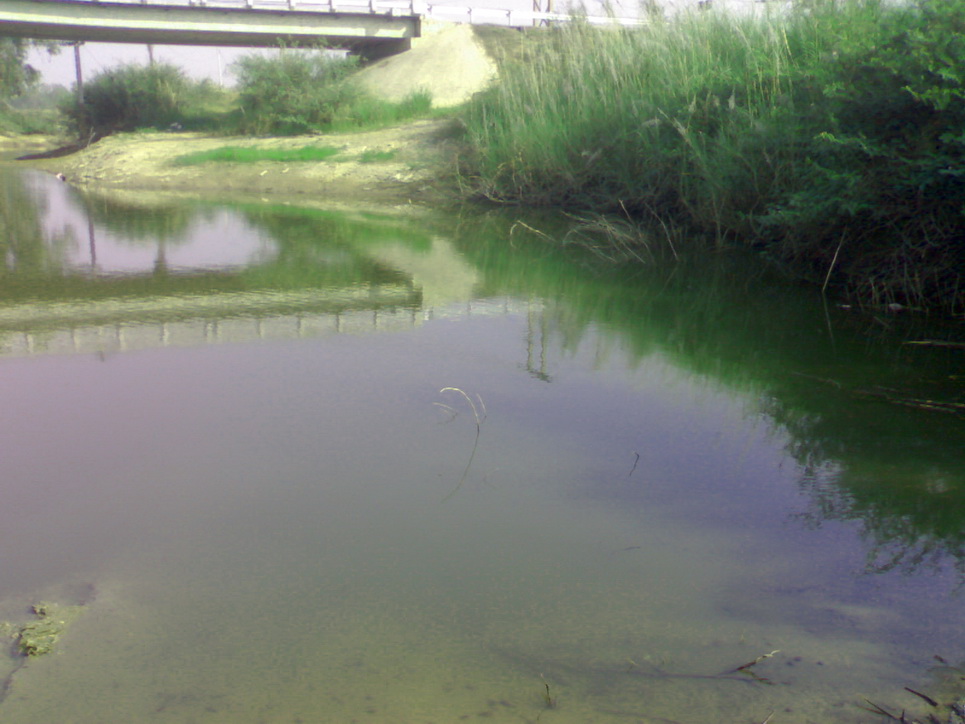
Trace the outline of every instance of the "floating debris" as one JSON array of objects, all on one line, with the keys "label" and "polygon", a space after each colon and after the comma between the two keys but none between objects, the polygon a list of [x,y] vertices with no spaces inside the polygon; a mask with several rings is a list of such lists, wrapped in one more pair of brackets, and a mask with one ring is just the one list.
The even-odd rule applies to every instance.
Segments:
[{"label": "floating debris", "polygon": [[17,645],[20,652],[26,656],[39,656],[50,653],[53,649],[55,644],[66,628],[83,610],[83,606],[72,606],[43,602],[32,605],[32,611],[39,618],[21,626],[17,634]]}]

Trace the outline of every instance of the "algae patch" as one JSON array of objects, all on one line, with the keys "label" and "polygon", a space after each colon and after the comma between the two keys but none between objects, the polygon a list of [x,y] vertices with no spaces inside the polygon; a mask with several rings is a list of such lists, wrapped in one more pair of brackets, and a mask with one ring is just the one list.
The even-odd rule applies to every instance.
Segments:
[{"label": "algae patch", "polygon": [[43,602],[32,605],[32,610],[37,618],[22,625],[13,625],[5,622],[0,625],[0,630],[16,640],[17,651],[25,656],[34,657],[50,653],[65,630],[83,611],[84,607],[80,605],[65,605]]}]

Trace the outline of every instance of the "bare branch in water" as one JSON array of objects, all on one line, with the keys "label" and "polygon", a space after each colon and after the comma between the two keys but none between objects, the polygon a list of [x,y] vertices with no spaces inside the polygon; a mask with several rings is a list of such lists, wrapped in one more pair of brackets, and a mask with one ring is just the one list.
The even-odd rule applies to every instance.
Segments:
[{"label": "bare branch in water", "polygon": [[[451,392],[457,393],[467,402],[473,414],[476,430],[474,442],[470,456],[459,482],[441,501],[445,502],[459,491],[467,478],[477,449],[482,425],[487,416],[487,410],[481,397],[477,394],[474,399],[462,389],[454,387],[445,387],[440,390],[440,394]],[[444,403],[435,402],[435,405],[451,414],[450,421],[458,415],[457,409]]]}]

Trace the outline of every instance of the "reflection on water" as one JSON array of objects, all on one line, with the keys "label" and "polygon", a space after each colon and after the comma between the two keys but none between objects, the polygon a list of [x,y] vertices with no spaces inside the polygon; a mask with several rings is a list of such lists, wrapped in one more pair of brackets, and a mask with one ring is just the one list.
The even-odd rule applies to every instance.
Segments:
[{"label": "reflection on water", "polygon": [[900,343],[924,333],[889,317],[870,322],[827,309],[809,293],[773,283],[746,261],[689,262],[613,272],[588,257],[521,236],[506,217],[350,214],[262,205],[153,205],[130,197],[90,198],[40,177],[3,176],[5,267],[0,285],[0,390],[4,504],[0,509],[0,617],[23,622],[28,604],[43,598],[84,600],[87,610],[48,657],[3,663],[3,722],[456,722],[853,722],[878,720],[860,707],[865,697],[898,710],[926,706],[905,685],[951,700],[955,668],[930,668],[937,653],[953,665],[962,659],[962,418],[902,403],[925,396],[960,399],[961,352]]}]

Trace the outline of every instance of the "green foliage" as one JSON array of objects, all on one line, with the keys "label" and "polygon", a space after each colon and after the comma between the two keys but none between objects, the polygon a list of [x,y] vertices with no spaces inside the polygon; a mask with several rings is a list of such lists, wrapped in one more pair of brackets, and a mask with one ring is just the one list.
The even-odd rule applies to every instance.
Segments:
[{"label": "green foliage", "polygon": [[29,46],[28,42],[18,38],[0,37],[0,99],[6,100],[21,94],[30,88],[40,78],[37,70],[25,63],[26,54]]},{"label": "green foliage", "polygon": [[19,96],[0,103],[0,131],[17,134],[40,134],[59,135],[63,133],[63,119],[58,109],[70,99],[70,93],[62,86],[34,85]]},{"label": "green foliage", "polygon": [[0,132],[29,135],[34,134],[42,134],[59,135],[63,130],[59,113],[51,109],[29,110],[0,106]]},{"label": "green foliage", "polygon": [[357,58],[331,58],[318,51],[307,52],[282,49],[277,56],[269,57],[253,55],[243,57],[235,63],[242,116],[239,129],[246,134],[295,134],[315,132],[331,124],[339,110],[353,102],[361,94],[347,77],[357,66]]},{"label": "green foliage", "polygon": [[360,128],[382,127],[414,118],[426,117],[432,113],[432,98],[430,93],[423,91],[410,94],[398,102],[383,101],[361,92],[354,100],[352,104],[341,109],[331,125],[331,130],[350,130]]},{"label": "green foliage", "polygon": [[165,63],[145,66],[125,65],[102,72],[84,85],[83,104],[72,103],[62,109],[72,127],[81,137],[102,136],[121,131],[132,131],[144,127],[162,128],[178,121],[183,111],[186,96],[190,93],[191,84],[179,68]]},{"label": "green foliage", "polygon": [[684,222],[721,240],[735,240],[762,248],[816,279],[838,281],[876,301],[938,302],[952,309],[965,309],[965,132],[965,0],[923,0],[918,7],[886,7],[875,0],[837,4],[816,3],[787,17],[755,19],[703,12],[633,30],[596,29],[577,23],[546,33],[503,72],[503,82],[473,103],[465,117],[472,149],[462,167],[486,196],[549,204],[612,209]]},{"label": "green foliage", "polygon": [[288,135],[383,126],[409,119],[429,115],[432,103],[431,95],[425,92],[415,93],[397,103],[380,100],[363,91],[351,78],[358,66],[357,58],[333,58],[318,52],[282,50],[278,56],[268,57],[251,55],[241,58],[236,64],[242,117],[237,125],[240,132],[251,134],[277,134]]},{"label": "green foliage", "polygon": [[816,276],[834,264],[870,297],[880,301],[900,300],[920,305],[941,298],[953,309],[965,303],[963,276],[965,269],[965,159],[965,3],[960,0],[930,0],[918,6],[881,12],[874,39],[844,47],[826,66],[810,68],[802,78],[821,90],[817,111],[809,121],[808,154],[793,185],[760,218],[762,231],[775,236],[785,255],[804,260]]},{"label": "green foliage", "polygon": [[197,165],[212,162],[252,163],[265,161],[284,162],[316,162],[328,160],[340,153],[341,149],[333,147],[306,146],[292,149],[253,148],[234,146],[225,146],[219,148],[185,155],[176,159],[174,163],[181,166]]},{"label": "green foliage", "polygon": [[189,80],[184,95],[178,122],[184,130],[215,132],[224,133],[237,123],[233,119],[237,114],[237,93],[232,89],[225,89],[207,78],[199,81]]}]

